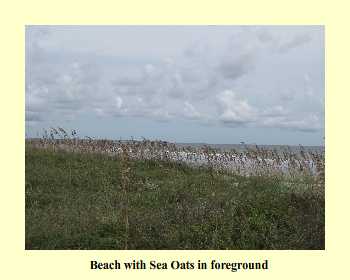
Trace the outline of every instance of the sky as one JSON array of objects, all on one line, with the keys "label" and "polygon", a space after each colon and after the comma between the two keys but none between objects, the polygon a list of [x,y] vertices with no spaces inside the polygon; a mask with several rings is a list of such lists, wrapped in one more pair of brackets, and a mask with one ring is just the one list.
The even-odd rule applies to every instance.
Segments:
[{"label": "sky", "polygon": [[26,26],[25,39],[25,75],[25,125],[27,137],[36,137],[51,127],[62,127],[68,130],[76,129],[80,137],[119,139],[141,138],[158,139],[174,142],[230,144],[241,143],[301,145],[324,145],[325,121],[324,86],[325,82],[324,51],[324,26],[78,26]]}]

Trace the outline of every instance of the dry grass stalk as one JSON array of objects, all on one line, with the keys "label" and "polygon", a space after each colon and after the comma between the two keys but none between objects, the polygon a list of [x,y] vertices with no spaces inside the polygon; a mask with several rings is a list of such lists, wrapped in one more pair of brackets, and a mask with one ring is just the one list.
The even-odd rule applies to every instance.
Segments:
[{"label": "dry grass stalk", "polygon": [[71,136],[62,128],[55,129],[53,128],[49,132],[44,129],[44,136],[39,140],[28,140],[33,145],[40,148],[57,150],[57,149],[77,152],[100,153],[118,157],[127,150],[129,159],[134,160],[138,159],[147,160],[178,162],[183,162],[194,167],[203,166],[207,166],[213,179],[218,172],[234,174],[245,176],[276,176],[283,177],[289,180],[294,180],[303,176],[308,176],[316,181],[324,184],[324,153],[307,150],[301,146],[299,153],[295,151],[293,152],[289,146],[287,149],[270,149],[257,146],[253,147],[244,144],[243,149],[239,151],[234,149],[228,151],[216,150],[207,145],[203,147],[180,147],[174,144],[163,141],[154,141],[143,139],[139,141],[134,140],[128,141],[95,140],[89,137],[86,139],[79,139],[75,130],[71,131]]},{"label": "dry grass stalk", "polygon": [[126,145],[122,145],[122,153],[120,157],[121,163],[121,187],[123,192],[124,198],[124,210],[123,212],[125,228],[125,245],[124,247],[126,251],[128,249],[129,229],[129,202],[128,191],[130,187],[130,169],[131,171],[130,162],[130,158],[128,148]]}]

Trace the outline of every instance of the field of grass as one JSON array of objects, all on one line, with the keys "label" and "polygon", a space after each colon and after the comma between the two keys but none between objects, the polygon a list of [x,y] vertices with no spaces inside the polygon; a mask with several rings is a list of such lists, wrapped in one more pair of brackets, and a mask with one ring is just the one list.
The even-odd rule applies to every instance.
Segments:
[{"label": "field of grass", "polygon": [[291,180],[277,176],[244,176],[221,172],[214,172],[210,166],[192,167],[180,162],[144,159],[124,159],[120,157],[113,157],[99,153],[75,153],[62,150],[39,149],[27,144],[25,158],[25,249],[324,249],[325,223],[324,185],[317,184],[307,176]]}]

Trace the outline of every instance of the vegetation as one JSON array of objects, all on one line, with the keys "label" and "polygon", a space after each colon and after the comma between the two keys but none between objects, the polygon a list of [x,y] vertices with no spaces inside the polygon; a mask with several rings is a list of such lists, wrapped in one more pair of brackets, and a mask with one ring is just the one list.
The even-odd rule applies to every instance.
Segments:
[{"label": "vegetation", "polygon": [[[325,224],[324,181],[324,158],[317,156],[319,168],[313,177],[302,169],[299,174],[290,173],[287,177],[280,173],[266,173],[258,172],[245,175],[225,169],[217,168],[210,149],[206,147],[207,165],[189,165],[181,161],[169,160],[169,152],[159,156],[146,157],[147,150],[143,148],[144,156],[135,156],[135,151],[131,148],[141,143],[119,143],[120,150],[114,148],[114,154],[104,153],[94,146],[105,147],[108,142],[76,139],[72,132],[72,137],[62,137],[58,139],[49,136],[39,140],[27,141],[25,158],[26,168],[26,233],[25,240],[27,249],[324,249]],[[156,146],[144,140],[143,145]]]}]

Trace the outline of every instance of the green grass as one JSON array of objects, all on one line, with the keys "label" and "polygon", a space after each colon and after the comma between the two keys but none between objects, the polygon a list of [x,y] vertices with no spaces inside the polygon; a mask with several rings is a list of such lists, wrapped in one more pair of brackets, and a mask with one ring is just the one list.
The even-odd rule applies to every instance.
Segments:
[{"label": "green grass", "polygon": [[25,241],[26,249],[124,249],[126,238],[128,242],[128,249],[324,249],[324,214],[325,208],[323,195],[315,191],[307,180],[302,180],[293,185],[277,178],[253,177],[249,178],[230,175],[215,175],[214,180],[209,171],[204,168],[198,169],[187,167],[182,164],[150,161],[131,161],[131,179],[128,189],[128,207],[129,229],[126,237],[124,209],[126,201],[122,191],[120,173],[121,163],[118,159],[96,154],[75,154],[64,152],[51,152],[27,147],[25,156],[26,170]]}]

